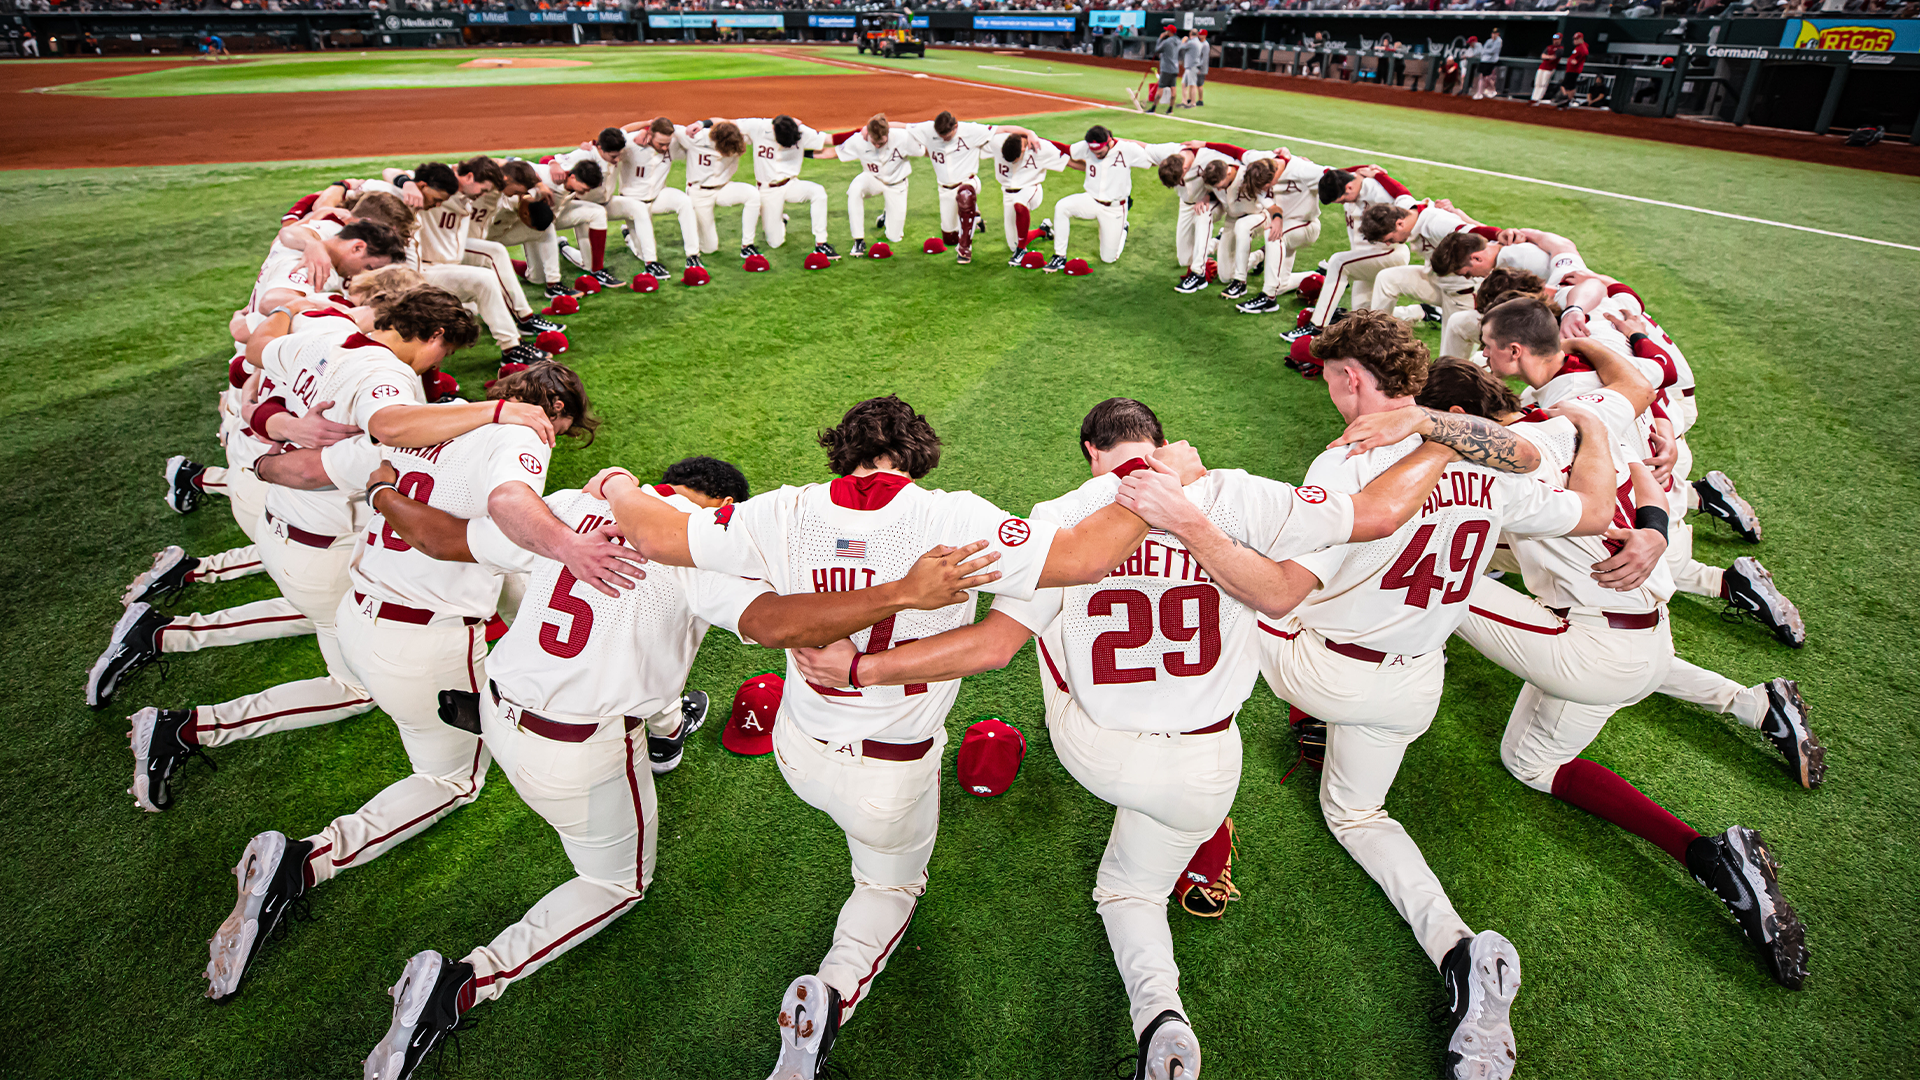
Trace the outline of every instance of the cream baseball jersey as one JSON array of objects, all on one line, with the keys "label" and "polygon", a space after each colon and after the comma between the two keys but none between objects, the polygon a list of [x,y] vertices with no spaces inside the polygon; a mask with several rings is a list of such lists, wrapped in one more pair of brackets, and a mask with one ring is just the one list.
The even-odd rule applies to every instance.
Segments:
[{"label": "cream baseball jersey", "polygon": [[932,165],[937,182],[944,186],[953,186],[977,177],[979,160],[983,151],[990,153],[1000,144],[991,126],[970,122],[960,122],[952,136],[944,139],[937,135],[932,120],[904,125],[906,131],[922,145]]},{"label": "cream baseball jersey", "polygon": [[[443,443],[421,448],[388,447],[383,454],[400,475],[395,484],[402,494],[459,518],[470,520],[488,514],[488,497],[500,486],[519,481],[539,495],[544,489],[550,450],[530,429],[516,425],[486,425]],[[438,561],[415,549],[389,527],[382,516],[376,513],[360,536],[350,568],[353,589],[371,599],[392,602],[445,615],[485,618],[494,614],[501,586],[500,577],[476,564]]]},{"label": "cream baseball jersey", "polygon": [[1223,214],[1229,219],[1265,213],[1271,204],[1271,195],[1269,189],[1255,190],[1248,185],[1248,172],[1243,165],[1225,187],[1214,189],[1215,200],[1223,207]]},{"label": "cream baseball jersey", "polygon": [[1085,163],[1084,191],[1100,202],[1109,204],[1128,198],[1132,190],[1132,169],[1153,168],[1168,155],[1179,152],[1181,146],[1177,143],[1145,144],[1129,140],[1117,140],[1104,157],[1096,157],[1084,140],[1071,144],[1069,159]]},{"label": "cream baseball jersey", "polygon": [[1046,171],[1064,171],[1068,160],[1066,152],[1060,144],[1040,139],[1028,139],[1024,151],[1015,162],[1006,161],[999,150],[1000,142],[992,145],[995,178],[1005,190],[1017,194],[1027,188],[1044,182]]},{"label": "cream baseball jersey", "polygon": [[[1516,476],[1458,462],[1447,466],[1422,508],[1392,535],[1373,542],[1346,545],[1294,559],[1323,583],[1293,612],[1298,621],[1336,643],[1354,645],[1384,653],[1417,656],[1441,647],[1468,614],[1467,601],[1503,530],[1518,536],[1562,535],[1578,525],[1583,508],[1579,497],[1530,476]],[[1349,458],[1343,446],[1324,451],[1307,472],[1307,483],[1333,491],[1356,492],[1419,446],[1421,439],[1414,437]]]},{"label": "cream baseball jersey", "polygon": [[799,139],[793,147],[779,145],[772,118],[745,118],[736,122],[752,145],[751,152],[756,183],[777,184],[798,178],[807,152],[823,150],[832,144],[828,135],[798,122]]},{"label": "cream baseball jersey", "polygon": [[[600,185],[576,196],[583,201],[604,205],[619,192],[619,174],[615,165],[607,162],[593,148],[578,148],[555,156],[552,162],[566,172],[583,161],[591,161],[602,168],[602,181]],[[551,186],[552,182],[550,173],[546,178]]]},{"label": "cream baseball jersey", "polygon": [[838,145],[840,158],[858,161],[866,172],[884,184],[895,184],[905,181],[911,173],[910,157],[925,155],[926,148],[903,128],[890,129],[888,141],[878,147],[874,146],[863,129],[856,132]]},{"label": "cream baseball jersey", "polygon": [[1303,157],[1295,155],[1278,161],[1282,168],[1272,191],[1272,200],[1289,223],[1309,222],[1319,219],[1321,207],[1317,194],[1319,178],[1329,169]]},{"label": "cream baseball jersey", "polygon": [[1422,203],[1411,207],[1418,215],[1407,243],[1424,258],[1429,257],[1442,238],[1454,232],[1476,228],[1454,213],[1429,203]]},{"label": "cream baseball jersey", "polygon": [[1207,145],[1196,150],[1193,164],[1183,173],[1179,196],[1181,201],[1190,204],[1196,202],[1211,190],[1200,177],[1207,165],[1215,161],[1223,161],[1229,164],[1240,164],[1246,152],[1235,154]]},{"label": "cream baseball jersey", "polygon": [[[294,319],[293,332],[271,341],[262,352],[261,400],[279,399],[293,416],[303,416],[328,399],[316,396],[333,365],[332,360],[341,345],[360,334],[357,324],[343,312],[327,310],[304,313]],[[358,479],[349,486],[315,491],[268,485],[264,504],[269,515],[294,527],[323,536],[337,537],[350,535],[365,516],[356,509],[365,505],[356,495],[365,485],[365,479],[378,465],[378,454],[364,436],[343,441],[354,445],[335,453],[334,460],[350,473],[349,454],[358,464]],[[351,402],[335,402],[333,420],[350,411]],[[345,381],[337,376],[330,385],[342,386]],[[344,363],[352,367],[354,353]]]},{"label": "cream baseball jersey", "polygon": [[475,219],[475,206],[465,196],[456,194],[433,208],[422,207],[415,212],[418,226],[415,238],[419,260],[426,265],[460,263],[464,257],[465,243]]},{"label": "cream baseball jersey", "polygon": [[634,133],[614,168],[618,175],[618,193],[628,197],[650,202],[657,197],[664,188],[673,163],[672,151],[657,151],[648,143],[639,140],[652,137],[646,132]]},{"label": "cream baseball jersey", "polygon": [[[739,635],[739,619],[754,601],[773,591],[763,582],[654,563],[646,565],[646,576],[614,598],[578,581],[562,563],[530,553],[513,544],[489,516],[468,523],[468,545],[478,563],[499,573],[529,573],[530,579],[518,618],[488,657],[487,672],[505,700],[560,722],[591,722],[617,716],[651,717],[677,705],[696,653],[710,624]],[[545,501],[554,515],[577,533],[588,533],[615,520],[609,505],[577,488],[550,494]],[[666,488],[665,501],[684,511],[697,511],[697,505]]]},{"label": "cream baseball jersey", "polygon": [[1548,286],[1557,287],[1572,272],[1585,269],[1585,264],[1576,253],[1551,254],[1539,246],[1529,242],[1502,244],[1495,258],[1496,266],[1533,274]]},{"label": "cream baseball jersey", "polygon": [[[343,282],[338,272],[331,272],[325,281],[313,281],[304,263],[303,253],[281,244],[276,238],[263,262],[245,310],[249,313],[259,313],[259,299],[269,292],[279,290],[294,290],[306,296],[333,292],[343,287]],[[325,240],[336,238],[343,226],[330,220],[303,224]]]},{"label": "cream baseball jersey", "polygon": [[[1043,679],[1059,676],[1084,711],[1100,726],[1116,730],[1174,732],[1200,728],[1237,712],[1251,692],[1257,675],[1256,614],[1216,586],[1178,538],[1155,529],[1129,559],[1096,584],[1038,590],[1030,600],[1001,595],[993,606],[1039,634],[1058,621],[1059,637],[1051,643],[1044,639]],[[1279,562],[1349,540],[1353,528],[1351,497],[1317,488],[1301,488],[1234,470],[1214,470],[1185,489],[1186,496],[1223,532]],[[1059,498],[1036,505],[1031,517],[1070,528],[1113,501],[1123,473],[1147,466],[1138,459]]]},{"label": "cream baseball jersey", "polygon": [[1528,388],[1520,397],[1524,404],[1551,408],[1571,399],[1599,416],[1629,457],[1642,460],[1651,456],[1650,436],[1653,418],[1649,412],[1635,415],[1632,404],[1619,392],[1603,388],[1600,378],[1593,368],[1577,356],[1567,354],[1557,374],[1540,388]]},{"label": "cream baseball jersey", "polygon": [[688,190],[720,186],[732,181],[740,162],[740,156],[730,157],[722,154],[715,148],[708,130],[698,129],[691,135],[684,129],[675,132],[675,149],[683,153],[686,163],[684,182]]},{"label": "cream baseball jersey", "polygon": [[1371,177],[1363,177],[1358,195],[1354,201],[1344,204],[1345,219],[1351,246],[1357,246],[1369,243],[1360,232],[1360,223],[1366,209],[1374,205],[1390,204],[1406,209],[1412,208],[1416,201],[1407,190],[1389,177],[1382,179]]},{"label": "cream baseball jersey", "polygon": [[[925,489],[894,473],[768,491],[738,505],[700,511],[688,519],[687,540],[694,563],[700,568],[731,575],[766,580],[779,594],[849,591],[899,580],[930,547],[986,540],[1002,558],[992,567],[1003,575],[986,590],[1024,598],[1033,595],[1058,526],[1012,516],[974,493]],[[846,690],[810,686],[790,659],[780,722],[793,722],[807,735],[840,746],[866,739],[911,743],[931,736],[940,728],[959,690],[959,681]],[[938,610],[900,612],[853,637],[861,652],[871,653],[968,624],[975,617],[972,598]]]},{"label": "cream baseball jersey", "polygon": [[[1682,352],[1659,324],[1646,314],[1639,298],[1630,288],[1617,283],[1609,286],[1606,298],[1587,313],[1588,331],[1593,340],[1629,359],[1656,390],[1655,402],[1672,422],[1676,435],[1684,435],[1697,421],[1696,386],[1693,373]],[[1651,348],[1635,349],[1625,334],[1621,333],[1606,317],[1610,313],[1623,317],[1639,316],[1648,323]],[[1564,307],[1572,287],[1564,286],[1556,293],[1555,302]]]}]

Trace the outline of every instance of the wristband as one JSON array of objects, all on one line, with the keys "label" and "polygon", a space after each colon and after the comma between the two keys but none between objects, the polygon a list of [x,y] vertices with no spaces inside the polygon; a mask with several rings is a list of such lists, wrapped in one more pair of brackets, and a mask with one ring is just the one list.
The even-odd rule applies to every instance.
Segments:
[{"label": "wristband", "polygon": [[397,188],[403,188],[406,184],[415,182],[412,175],[408,173],[399,173],[390,183]]},{"label": "wristband", "polygon": [[1568,315],[1578,312],[1584,314],[1584,308],[1578,305],[1568,305],[1562,312],[1561,318],[1563,319]]},{"label": "wristband", "polygon": [[1643,506],[1637,508],[1635,514],[1635,528],[1656,531],[1664,537],[1668,534],[1669,515],[1665,509],[1655,506]]},{"label": "wristband", "polygon": [[390,489],[398,491],[397,485],[393,482],[381,481],[370,486],[365,495],[365,500],[368,507],[377,511],[374,504],[377,493],[384,489]]},{"label": "wristband", "polygon": [[492,419],[489,423],[498,424],[505,404],[505,399],[496,399],[496,408]]},{"label": "wristband", "polygon": [[266,314],[269,319],[275,315],[283,312],[288,314],[290,319],[294,316],[289,307],[283,305],[275,308]]},{"label": "wristband", "polygon": [[850,665],[849,678],[849,685],[855,689],[863,689],[858,677],[858,665],[861,658],[864,654],[857,652],[853,660]]},{"label": "wristband", "polygon": [[1630,348],[1637,347],[1641,341],[1651,341],[1650,337],[1646,333],[1636,333],[1629,335],[1628,341]]}]

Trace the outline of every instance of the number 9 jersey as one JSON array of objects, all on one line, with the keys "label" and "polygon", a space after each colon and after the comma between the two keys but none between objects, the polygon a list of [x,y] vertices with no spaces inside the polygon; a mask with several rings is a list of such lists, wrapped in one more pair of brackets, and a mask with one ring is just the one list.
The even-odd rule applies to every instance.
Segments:
[{"label": "number 9 jersey", "polygon": [[[1255,613],[1218,588],[1177,538],[1155,529],[1141,546],[1103,580],[1095,584],[1040,590],[1030,601],[998,596],[994,607],[1039,634],[1057,621],[1061,656],[1041,641],[1043,676],[1065,682],[1078,705],[1101,727],[1124,731],[1179,732],[1235,714],[1251,692],[1258,673]],[[1349,540],[1354,512],[1349,495],[1293,485],[1234,470],[1213,470],[1184,491],[1224,533],[1279,562]],[[1136,459],[1062,497],[1035,506],[1032,518],[1070,528],[1113,501],[1121,476],[1145,465]]]}]

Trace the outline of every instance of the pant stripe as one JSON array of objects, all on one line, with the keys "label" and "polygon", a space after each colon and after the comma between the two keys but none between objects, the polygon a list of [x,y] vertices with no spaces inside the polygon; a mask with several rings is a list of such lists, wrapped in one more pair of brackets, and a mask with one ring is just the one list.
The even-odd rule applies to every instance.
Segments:
[{"label": "pant stripe", "polygon": [[600,924],[622,913],[641,898],[637,896],[623,901],[612,908],[579,925],[535,952],[519,965],[513,969],[474,979],[475,989],[484,988],[499,980],[511,979],[518,976],[522,971],[581,934],[591,930]]},{"label": "pant stripe", "polygon": [[341,858],[332,859],[336,868],[352,864],[366,848],[378,845],[424,821],[429,819],[453,807],[463,799],[472,796],[480,757],[484,749],[484,743],[479,743],[475,750],[474,760],[470,767],[467,790],[444,803],[380,836],[370,839],[364,847]]},{"label": "pant stripe", "polygon": [[1261,631],[1284,640],[1293,640],[1299,636],[1299,632],[1289,633],[1278,629],[1262,621],[1257,620],[1256,624]]},{"label": "pant stripe", "polygon": [[228,630],[258,624],[301,620],[308,617],[302,614],[276,616],[225,623],[207,627],[191,627],[169,624],[159,629],[156,641],[160,640],[159,636],[171,631],[176,632],[201,632],[217,630]]},{"label": "pant stripe", "polygon": [[[249,562],[239,563],[221,568],[216,572],[221,573],[238,575],[242,572],[251,571],[262,566],[261,561],[256,560]],[[202,572],[195,570],[183,575],[183,580],[190,583],[200,580],[203,576]]]},{"label": "pant stripe", "polygon": [[203,730],[225,731],[237,729],[285,716],[324,711],[373,704],[372,698],[357,698],[349,701],[308,706],[283,710],[278,712],[249,717],[233,723],[216,723],[206,726]]},{"label": "pant stripe", "polygon": [[1485,610],[1469,605],[1469,610],[1471,614],[1480,616],[1501,624],[1548,636],[1553,636],[1565,633],[1570,629],[1570,624],[1564,621],[1551,628],[1509,618],[1495,612]]},{"label": "pant stripe", "polygon": [[906,920],[871,966],[867,974],[860,979],[853,994],[840,1005],[842,1011],[853,1007],[863,995],[865,987],[878,972],[894,950],[910,925],[914,913],[917,909],[918,898],[915,898]]},{"label": "pant stripe", "polygon": [[639,838],[637,842],[635,870],[635,889],[643,894],[646,884],[644,870],[645,846],[644,831],[645,827],[644,810],[636,773],[633,767],[633,734],[629,731],[624,737],[626,752],[626,774]]},{"label": "pant stripe", "polygon": [[470,623],[468,627],[469,643],[467,664],[468,668],[470,687],[470,692],[478,693],[477,677],[472,658],[476,625]]}]

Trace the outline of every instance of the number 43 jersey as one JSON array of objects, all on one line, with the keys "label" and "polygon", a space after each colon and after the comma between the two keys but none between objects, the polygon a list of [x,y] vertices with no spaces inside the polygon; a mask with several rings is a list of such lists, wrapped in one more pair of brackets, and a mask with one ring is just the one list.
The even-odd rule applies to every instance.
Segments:
[{"label": "number 43 jersey", "polygon": [[[527,552],[513,544],[490,518],[480,518],[468,524],[468,546],[479,563],[503,573],[530,573],[526,596],[511,629],[488,656],[487,671],[505,698],[522,707],[561,721],[595,721],[618,716],[650,717],[678,702],[691,665],[710,624],[738,634],[740,618],[753,602],[773,590],[764,583],[699,570],[647,563],[645,577],[613,598],[578,580],[562,563]],[[588,533],[615,520],[610,505],[576,488],[549,495],[545,501],[557,518],[578,533]],[[695,513],[700,507],[669,489],[662,497],[677,509]]]},{"label": "number 43 jersey", "polygon": [[[1097,584],[1039,590],[1031,601],[999,596],[994,606],[1040,635],[1057,619],[1064,655],[1044,655],[1042,676],[1064,679],[1077,704],[1101,727],[1124,731],[1175,732],[1199,728],[1237,712],[1252,690],[1258,672],[1254,613],[1217,587],[1177,538],[1155,529],[1128,559]],[[1351,497],[1317,487],[1296,487],[1236,470],[1213,470],[1184,491],[1224,533],[1279,562],[1349,540],[1353,528]],[[1137,466],[1130,462],[1060,498],[1036,505],[1032,518],[1069,528],[1114,501],[1121,477]]]},{"label": "number 43 jersey", "polygon": [[[1391,536],[1367,543],[1349,544],[1295,560],[1323,583],[1293,612],[1297,620],[1333,642],[1415,657],[1441,647],[1468,615],[1467,597],[1488,563],[1500,532],[1522,537],[1561,536],[1578,526],[1582,511],[1581,498],[1531,476],[1506,473],[1458,462],[1448,466],[1422,508]],[[1351,458],[1344,446],[1325,451],[1309,468],[1306,481],[1337,491],[1356,492],[1421,445],[1419,435]]]}]

